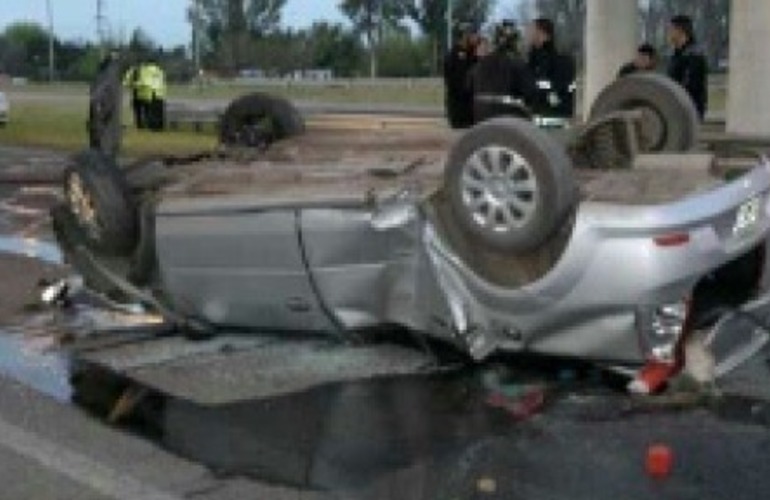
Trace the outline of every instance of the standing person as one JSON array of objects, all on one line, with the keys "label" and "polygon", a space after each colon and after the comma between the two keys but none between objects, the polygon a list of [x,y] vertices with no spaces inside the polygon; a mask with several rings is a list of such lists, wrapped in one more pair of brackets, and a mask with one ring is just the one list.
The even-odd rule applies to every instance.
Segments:
[{"label": "standing person", "polygon": [[147,113],[146,104],[140,95],[141,65],[132,65],[126,73],[123,80],[123,85],[131,92],[131,104],[134,120],[135,127],[140,130],[147,128]]},{"label": "standing person", "polygon": [[516,54],[518,35],[514,27],[508,23],[497,27],[495,31],[494,49],[490,54],[479,60],[470,77],[470,86],[474,99],[474,121],[478,123],[499,116],[516,116],[528,119],[529,112],[526,107],[532,100],[535,94],[534,80],[525,62]]},{"label": "standing person", "polygon": [[650,43],[646,43],[639,46],[635,57],[632,61],[622,66],[618,73],[618,78],[630,75],[639,72],[650,71],[654,71],[657,69],[658,61],[657,51]]},{"label": "standing person", "polygon": [[668,75],[685,88],[691,97],[702,120],[706,112],[708,101],[708,66],[706,58],[701,49],[697,46],[692,18],[682,15],[677,15],[671,19],[668,32],[669,41],[674,50],[668,69]]},{"label": "standing person", "polygon": [[556,47],[556,37],[554,23],[548,18],[538,18],[532,22],[529,31],[529,37],[530,51],[528,61],[529,68],[535,78],[538,91],[533,107],[535,113],[542,116],[550,117],[571,118],[574,114],[574,98],[576,71],[574,62],[571,57],[559,54]]},{"label": "standing person", "polygon": [[165,73],[156,61],[152,61],[143,66],[142,77],[143,82],[147,89],[148,123],[148,127],[154,131],[163,131],[165,124],[165,117],[166,81]]},{"label": "standing person", "polygon": [[456,129],[470,127],[473,123],[473,96],[468,87],[469,74],[477,62],[475,42],[476,35],[468,25],[462,25],[455,30],[455,43],[445,58],[444,63],[445,102],[447,118],[451,127]]}]

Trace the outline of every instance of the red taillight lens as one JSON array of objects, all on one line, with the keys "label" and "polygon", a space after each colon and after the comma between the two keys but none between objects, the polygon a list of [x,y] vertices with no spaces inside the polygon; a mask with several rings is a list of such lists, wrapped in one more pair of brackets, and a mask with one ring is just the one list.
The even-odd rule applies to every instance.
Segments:
[{"label": "red taillight lens", "polygon": [[672,233],[661,236],[655,237],[654,241],[657,246],[667,248],[681,246],[689,244],[690,240],[690,236],[689,233]]}]

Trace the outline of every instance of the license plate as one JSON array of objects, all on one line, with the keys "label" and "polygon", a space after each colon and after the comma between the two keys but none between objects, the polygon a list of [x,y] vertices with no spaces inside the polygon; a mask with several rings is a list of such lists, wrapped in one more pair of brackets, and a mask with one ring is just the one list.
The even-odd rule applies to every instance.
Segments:
[{"label": "license plate", "polygon": [[756,228],[761,218],[762,206],[762,199],[759,197],[755,197],[743,204],[738,210],[734,227],[733,232],[735,236],[744,236],[753,232]]}]

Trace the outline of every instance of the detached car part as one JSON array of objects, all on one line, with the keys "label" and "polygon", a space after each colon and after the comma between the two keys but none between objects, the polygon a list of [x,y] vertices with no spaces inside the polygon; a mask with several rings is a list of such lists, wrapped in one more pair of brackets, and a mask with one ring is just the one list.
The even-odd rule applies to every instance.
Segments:
[{"label": "detached car part", "polygon": [[288,101],[282,98],[261,93],[253,93],[234,100],[226,109],[220,123],[220,143],[226,146],[255,147],[268,146],[270,143],[303,134],[305,130],[304,119],[297,109]]}]

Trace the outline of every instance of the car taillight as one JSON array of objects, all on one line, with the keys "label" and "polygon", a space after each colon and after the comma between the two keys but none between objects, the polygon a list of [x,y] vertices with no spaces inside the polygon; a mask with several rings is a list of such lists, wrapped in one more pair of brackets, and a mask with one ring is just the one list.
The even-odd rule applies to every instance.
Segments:
[{"label": "car taillight", "polygon": [[659,236],[654,238],[655,244],[660,247],[674,247],[686,245],[690,242],[690,237],[689,233],[683,233],[673,233]]}]

